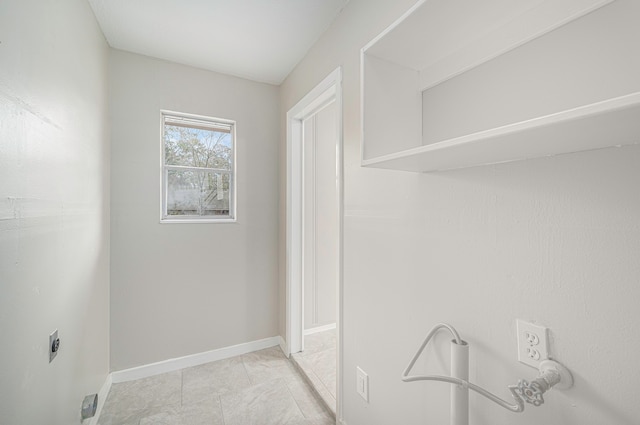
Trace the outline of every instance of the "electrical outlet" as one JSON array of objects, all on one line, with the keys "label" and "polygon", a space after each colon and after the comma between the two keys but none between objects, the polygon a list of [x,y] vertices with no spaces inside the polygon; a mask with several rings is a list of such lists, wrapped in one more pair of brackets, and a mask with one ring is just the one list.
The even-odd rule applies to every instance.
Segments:
[{"label": "electrical outlet", "polygon": [[358,394],[367,402],[369,401],[368,390],[368,375],[359,367],[357,367],[357,387],[356,389]]},{"label": "electrical outlet", "polygon": [[58,336],[58,331],[57,329],[52,333],[50,334],[49,339],[49,362],[51,363],[58,353],[60,345],[60,340]]},{"label": "electrical outlet", "polygon": [[538,368],[541,361],[545,360],[549,358],[548,341],[548,328],[530,323],[521,320],[517,320],[518,361],[533,367]]}]

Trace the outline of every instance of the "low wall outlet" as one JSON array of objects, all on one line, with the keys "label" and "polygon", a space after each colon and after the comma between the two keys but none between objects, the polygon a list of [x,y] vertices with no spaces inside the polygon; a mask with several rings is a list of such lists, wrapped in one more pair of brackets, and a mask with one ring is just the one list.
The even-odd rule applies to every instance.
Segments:
[{"label": "low wall outlet", "polygon": [[518,361],[533,367],[537,369],[542,361],[549,358],[548,328],[521,320],[517,320]]},{"label": "low wall outlet", "polygon": [[359,367],[357,367],[357,393],[367,402],[369,402],[369,386],[368,375]]}]

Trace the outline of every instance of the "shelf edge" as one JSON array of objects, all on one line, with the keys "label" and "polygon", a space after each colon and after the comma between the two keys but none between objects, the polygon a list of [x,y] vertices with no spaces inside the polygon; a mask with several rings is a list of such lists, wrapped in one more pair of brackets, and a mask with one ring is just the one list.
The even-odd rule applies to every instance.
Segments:
[{"label": "shelf edge", "polygon": [[410,157],[417,155],[480,142],[503,136],[524,132],[538,128],[591,117],[626,109],[635,106],[640,106],[640,92],[633,93],[578,107],[555,113],[519,122],[450,139],[402,151],[367,159],[362,158],[361,165],[365,167]]}]

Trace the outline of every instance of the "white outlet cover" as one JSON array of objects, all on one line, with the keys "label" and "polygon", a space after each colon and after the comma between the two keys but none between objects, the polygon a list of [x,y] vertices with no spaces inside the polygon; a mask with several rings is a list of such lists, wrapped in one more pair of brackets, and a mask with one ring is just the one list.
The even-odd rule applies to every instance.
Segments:
[{"label": "white outlet cover", "polygon": [[357,387],[356,390],[359,395],[367,402],[369,402],[369,393],[368,388],[369,390],[368,375],[359,367],[357,367],[357,376],[356,383]]},{"label": "white outlet cover", "polygon": [[538,369],[541,362],[549,358],[548,328],[521,320],[517,320],[517,333],[518,355],[518,361]]}]

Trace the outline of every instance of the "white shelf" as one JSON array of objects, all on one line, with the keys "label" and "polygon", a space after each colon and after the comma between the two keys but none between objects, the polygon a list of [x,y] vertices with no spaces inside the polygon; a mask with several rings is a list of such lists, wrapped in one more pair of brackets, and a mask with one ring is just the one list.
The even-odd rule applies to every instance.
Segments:
[{"label": "white shelf", "polygon": [[633,54],[640,50],[640,4],[610,0],[520,0],[506,3],[499,0],[419,0],[411,9],[361,50],[361,162],[363,166],[419,172],[456,169],[640,143],[640,56]]},{"label": "white shelf", "polygon": [[419,172],[423,172],[461,168],[549,156],[616,146],[640,143],[640,92],[546,116],[464,136],[363,161],[362,166]]}]

